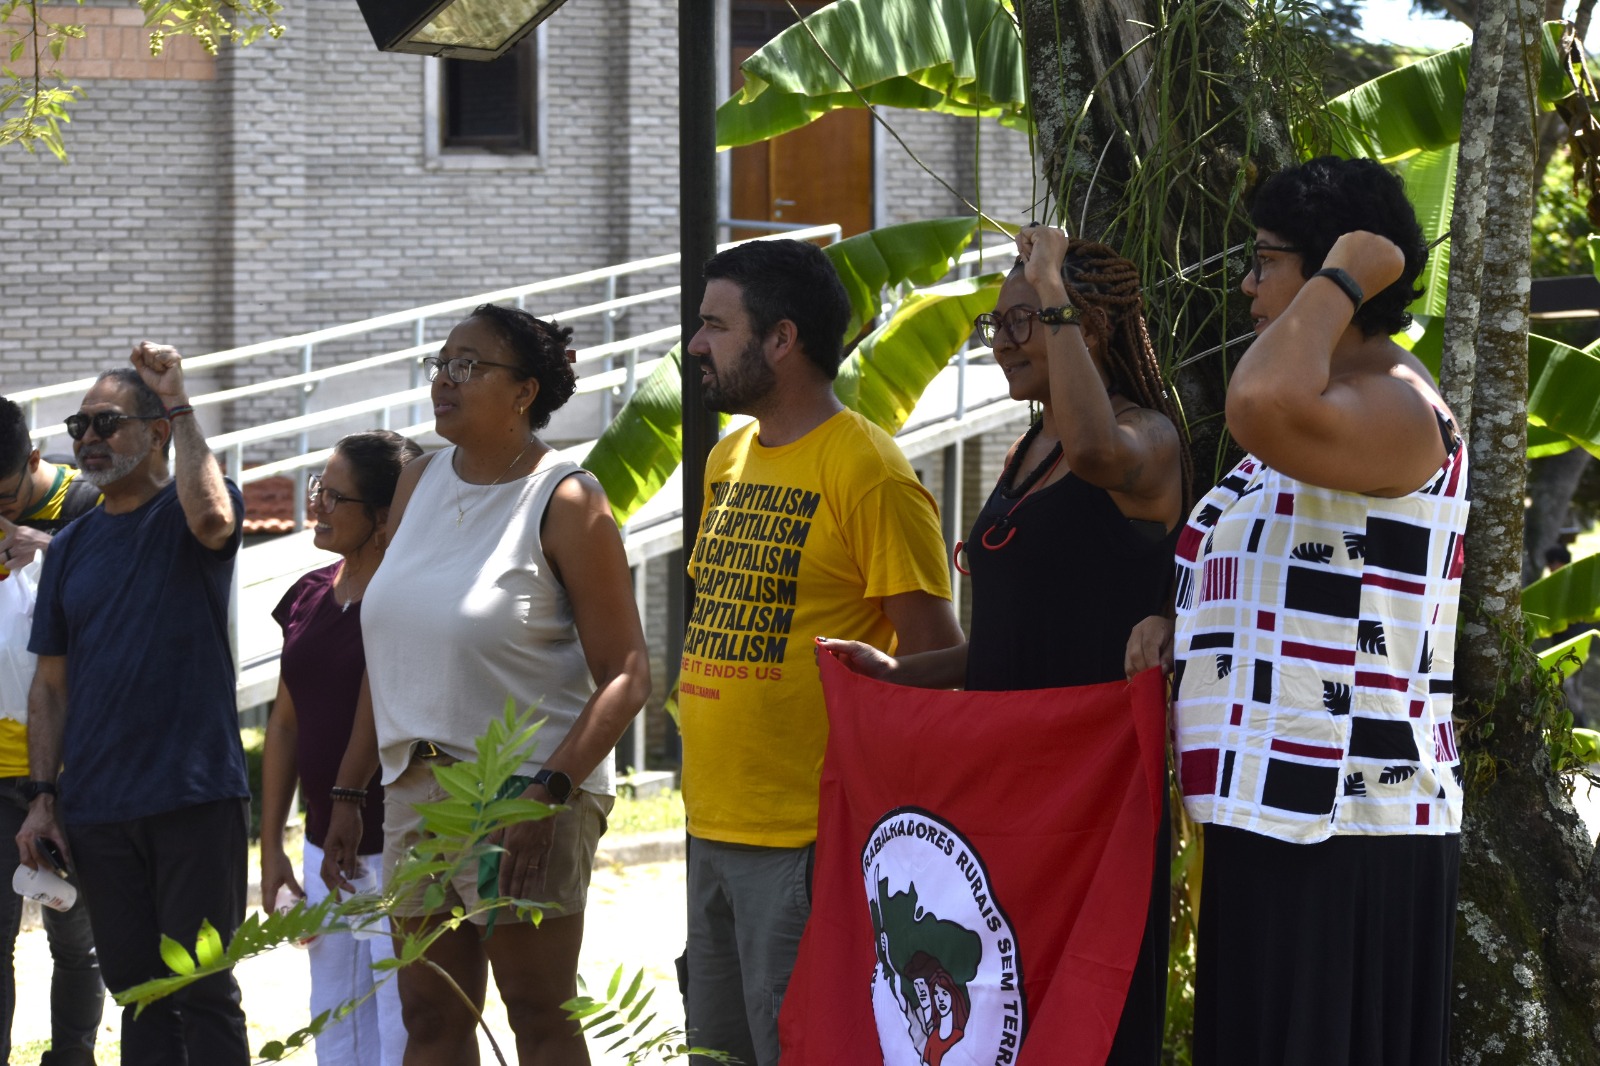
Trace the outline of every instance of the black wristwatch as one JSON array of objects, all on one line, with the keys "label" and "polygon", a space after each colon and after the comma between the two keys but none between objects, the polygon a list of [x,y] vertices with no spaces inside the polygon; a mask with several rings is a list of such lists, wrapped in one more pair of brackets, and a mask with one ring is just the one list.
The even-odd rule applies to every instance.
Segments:
[{"label": "black wristwatch", "polygon": [[543,786],[550,795],[556,804],[566,804],[575,788],[570,775],[558,770],[541,769],[532,776],[532,783]]},{"label": "black wristwatch", "polygon": [[1038,321],[1048,325],[1057,326],[1078,323],[1081,317],[1081,312],[1076,306],[1070,305],[1041,308],[1037,314]]},{"label": "black wristwatch", "polygon": [[30,803],[39,795],[46,795],[57,797],[59,793],[55,782],[35,779],[27,779],[18,788],[25,802]]}]

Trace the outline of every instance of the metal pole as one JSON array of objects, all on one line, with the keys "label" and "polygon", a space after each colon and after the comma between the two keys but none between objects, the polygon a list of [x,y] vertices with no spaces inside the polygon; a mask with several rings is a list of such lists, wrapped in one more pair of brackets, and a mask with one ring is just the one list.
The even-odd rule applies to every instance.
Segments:
[{"label": "metal pole", "polygon": [[[683,462],[682,468],[684,551],[691,554],[700,519],[706,459],[719,434],[716,415],[705,407],[699,386],[697,362],[686,350],[699,325],[698,311],[704,287],[701,271],[704,263],[716,250],[718,191],[715,146],[716,71],[720,57],[708,43],[717,40],[716,0],[679,0],[680,162],[680,235],[681,257]],[[686,589],[683,601],[685,625],[693,606],[693,589]],[[672,648],[673,663],[681,657],[679,647]],[[682,580],[681,569],[673,579]]]}]

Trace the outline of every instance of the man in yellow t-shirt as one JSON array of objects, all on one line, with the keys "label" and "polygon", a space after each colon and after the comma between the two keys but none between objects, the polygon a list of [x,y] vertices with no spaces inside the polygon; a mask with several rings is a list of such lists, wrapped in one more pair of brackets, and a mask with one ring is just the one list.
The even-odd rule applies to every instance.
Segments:
[{"label": "man in yellow t-shirt", "polygon": [[[0,573],[10,580],[28,582],[30,607],[32,582],[37,578],[37,566],[28,569],[53,533],[100,502],[100,489],[77,480],[77,470],[45,462],[32,444],[24,414],[17,404],[0,396]],[[44,924],[52,956],[52,1044],[41,1061],[46,1066],[92,1066],[104,992],[86,907],[80,904],[65,913],[43,908]],[[5,628],[6,642],[0,649],[0,873],[8,877],[19,861],[15,837],[26,815],[30,780],[26,731],[27,680],[31,680],[34,657],[27,652],[28,626]],[[0,953],[9,961],[21,918],[21,897],[9,890],[0,892]],[[6,973],[0,973],[0,1062],[9,1061],[11,1023],[15,1005],[14,978],[8,961]]]},{"label": "man in yellow t-shirt", "polygon": [[719,442],[708,460],[702,521],[687,567],[696,591],[679,675],[684,791],[689,833],[686,1015],[693,1043],[730,1052],[752,1066],[777,1063],[779,1009],[809,910],[810,876],[827,721],[812,643],[815,636],[848,637],[903,654],[952,646],[964,640],[951,608],[949,574],[935,505],[888,434],[840,404],[832,388],[850,315],[848,297],[825,253],[808,243],[778,239],[736,246],[708,260],[700,330],[690,343],[710,408],[756,419]]}]

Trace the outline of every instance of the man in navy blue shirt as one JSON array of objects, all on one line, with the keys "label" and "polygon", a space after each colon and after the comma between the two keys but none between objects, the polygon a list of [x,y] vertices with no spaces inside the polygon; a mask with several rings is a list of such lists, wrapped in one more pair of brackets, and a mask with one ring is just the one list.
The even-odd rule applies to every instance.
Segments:
[{"label": "man in navy blue shirt", "polygon": [[[178,351],[146,342],[133,349],[130,368],[102,374],[67,424],[82,477],[101,488],[105,502],[55,537],[42,570],[30,646],[39,659],[29,697],[30,805],[17,841],[23,863],[33,867],[45,859],[39,838],[53,841],[78,873],[107,985],[114,992],[168,973],[158,948],[163,934],[191,946],[206,921],[227,941],[242,921],[245,904],[249,791],[238,730],[227,618],[233,568],[242,537],[243,497],[224,477],[188,404]],[[246,1066],[249,1056],[238,987],[230,973],[198,981],[135,1017],[131,1006],[123,1011],[122,1062],[127,1066]]]}]

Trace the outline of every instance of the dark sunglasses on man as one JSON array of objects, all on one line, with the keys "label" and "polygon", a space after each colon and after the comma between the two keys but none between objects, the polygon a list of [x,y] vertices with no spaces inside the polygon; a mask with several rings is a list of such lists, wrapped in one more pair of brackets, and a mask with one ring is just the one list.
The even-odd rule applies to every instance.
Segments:
[{"label": "dark sunglasses on man", "polygon": [[81,440],[92,426],[97,436],[103,439],[108,439],[120,429],[123,423],[136,420],[147,421],[163,419],[165,415],[151,416],[130,415],[103,411],[91,415],[81,412],[66,417],[64,421],[68,435],[74,440]]}]

